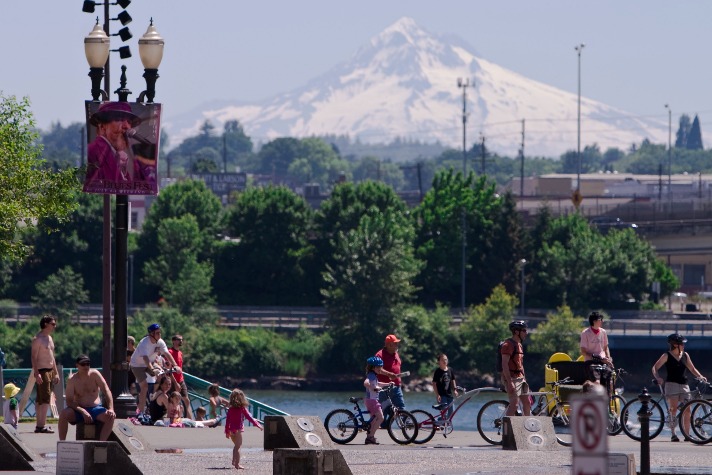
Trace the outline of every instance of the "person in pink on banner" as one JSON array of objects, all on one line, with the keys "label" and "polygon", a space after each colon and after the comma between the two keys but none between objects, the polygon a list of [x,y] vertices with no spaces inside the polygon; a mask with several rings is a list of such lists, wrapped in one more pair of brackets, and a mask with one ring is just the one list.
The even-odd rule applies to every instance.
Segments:
[{"label": "person in pink on banner", "polygon": [[97,126],[97,136],[88,146],[88,159],[85,186],[89,185],[93,182],[99,180],[118,183],[144,179],[141,163],[134,156],[129,146],[129,136],[131,129],[140,123],[142,119],[133,113],[130,104],[126,102],[104,102],[90,118],[91,124]]}]

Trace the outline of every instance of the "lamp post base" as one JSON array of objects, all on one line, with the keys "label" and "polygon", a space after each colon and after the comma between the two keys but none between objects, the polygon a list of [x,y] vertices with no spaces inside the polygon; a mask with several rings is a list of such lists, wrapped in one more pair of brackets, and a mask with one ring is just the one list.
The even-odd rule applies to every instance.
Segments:
[{"label": "lamp post base", "polygon": [[114,397],[114,409],[117,418],[124,419],[135,416],[136,414],[137,405],[136,398],[129,393],[121,393],[118,397]]}]

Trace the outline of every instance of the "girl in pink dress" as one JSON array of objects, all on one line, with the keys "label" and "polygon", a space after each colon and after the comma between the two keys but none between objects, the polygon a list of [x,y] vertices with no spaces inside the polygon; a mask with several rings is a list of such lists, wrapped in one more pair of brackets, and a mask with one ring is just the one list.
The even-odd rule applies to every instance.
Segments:
[{"label": "girl in pink dress", "polygon": [[248,405],[247,399],[243,392],[238,389],[234,389],[230,396],[229,403],[229,407],[225,424],[225,431],[226,437],[231,439],[234,444],[232,464],[236,469],[244,469],[244,466],[240,465],[240,450],[242,443],[242,432],[244,432],[244,419],[247,418],[250,422],[261,430],[263,430],[262,425],[250,415],[247,409]]}]

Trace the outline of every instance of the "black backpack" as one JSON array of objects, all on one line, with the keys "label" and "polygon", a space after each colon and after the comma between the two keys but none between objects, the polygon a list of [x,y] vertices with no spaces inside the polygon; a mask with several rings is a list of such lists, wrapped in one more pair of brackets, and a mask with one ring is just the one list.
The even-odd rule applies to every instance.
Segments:
[{"label": "black backpack", "polygon": [[502,361],[502,355],[501,350],[503,346],[507,340],[511,340],[514,345],[514,351],[512,355],[519,354],[518,350],[519,346],[512,338],[508,338],[508,339],[500,341],[497,348],[496,361],[496,372],[500,374],[503,370]]}]

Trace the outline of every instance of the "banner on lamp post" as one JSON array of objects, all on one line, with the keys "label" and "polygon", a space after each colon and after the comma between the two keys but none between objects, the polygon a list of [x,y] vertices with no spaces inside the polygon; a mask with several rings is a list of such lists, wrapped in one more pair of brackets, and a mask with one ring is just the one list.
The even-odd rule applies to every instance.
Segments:
[{"label": "banner on lamp post", "polygon": [[158,160],[160,141],[161,104],[155,103],[147,104],[109,101],[100,103],[87,100],[85,104],[87,127],[87,165],[83,191],[89,193],[127,195],[158,195]]}]

